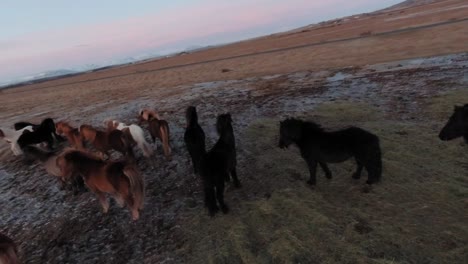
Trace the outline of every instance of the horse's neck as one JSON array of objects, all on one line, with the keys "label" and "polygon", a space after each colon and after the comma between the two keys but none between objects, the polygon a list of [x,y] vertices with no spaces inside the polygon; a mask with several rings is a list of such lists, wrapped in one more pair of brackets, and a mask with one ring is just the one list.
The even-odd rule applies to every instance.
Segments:
[{"label": "horse's neck", "polygon": [[465,143],[467,143],[468,145],[468,132],[462,137],[464,137]]},{"label": "horse's neck", "polygon": [[235,142],[234,135],[232,129],[228,130],[227,130],[222,133],[221,133],[220,137],[220,141],[221,141],[227,144],[235,144]]}]

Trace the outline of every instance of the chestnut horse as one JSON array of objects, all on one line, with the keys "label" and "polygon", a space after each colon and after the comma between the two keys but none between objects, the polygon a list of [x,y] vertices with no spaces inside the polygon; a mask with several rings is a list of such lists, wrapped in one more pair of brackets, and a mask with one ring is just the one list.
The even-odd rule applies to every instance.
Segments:
[{"label": "chestnut horse", "polygon": [[105,154],[110,158],[108,151],[112,149],[117,151],[129,157],[130,159],[134,159],[133,151],[131,145],[131,141],[126,134],[121,131],[116,129],[105,131],[100,131],[96,129],[89,125],[81,125],[79,131],[80,129],[80,135],[82,140],[85,140],[92,144],[98,151]]},{"label": "chestnut horse", "polygon": [[70,145],[78,149],[84,150],[84,146],[82,138],[80,137],[80,133],[78,129],[79,128],[74,128],[68,124],[69,123],[62,121],[60,121],[56,123],[56,133],[62,136],[66,137]]},{"label": "chestnut horse", "polygon": [[13,240],[8,237],[7,236],[0,233],[0,264],[17,264],[19,263],[17,255],[17,247]]},{"label": "chestnut horse", "polygon": [[114,198],[118,205],[122,207],[126,204],[131,212],[133,221],[139,219],[139,211],[143,209],[144,197],[144,182],[143,178],[139,173],[135,164],[123,160],[117,161],[104,161],[91,154],[78,150],[71,150],[64,153],[57,158],[57,163],[63,175],[67,177],[73,174],[78,174],[82,176],[87,187],[97,195],[103,209],[103,213],[107,213],[109,206],[109,202],[104,194],[109,194]]},{"label": "chestnut horse", "polygon": [[164,153],[167,159],[170,159],[171,155],[171,149],[170,145],[169,140],[170,133],[169,128],[167,121],[156,118],[150,117],[148,121],[148,128],[150,132],[151,137],[154,144],[156,138],[159,138],[162,142]]},{"label": "chestnut horse", "polygon": [[134,124],[128,125],[125,124],[116,120],[111,120],[107,121],[108,130],[115,129],[121,130],[122,132],[127,133],[127,138],[132,139],[131,142],[132,145],[137,145],[142,151],[145,157],[149,158],[153,153],[153,149],[152,151],[150,144],[146,141],[143,129],[139,126]]}]

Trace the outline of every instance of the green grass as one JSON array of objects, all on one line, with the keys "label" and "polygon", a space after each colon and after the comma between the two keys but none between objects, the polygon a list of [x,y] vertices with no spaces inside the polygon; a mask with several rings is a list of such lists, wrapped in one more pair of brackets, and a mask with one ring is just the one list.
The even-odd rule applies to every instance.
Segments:
[{"label": "green grass", "polygon": [[[411,123],[380,118],[384,115],[367,105],[342,102],[321,105],[312,113],[303,115],[305,119],[313,119],[328,127],[338,127],[344,124],[360,126],[377,134],[381,139],[384,169],[382,182],[372,187],[369,192],[364,192],[365,173],[359,183],[350,178],[355,166],[352,161],[330,165],[334,178],[330,181],[325,178],[322,171],[318,170],[318,184],[313,190],[305,184],[308,176],[307,167],[294,146],[285,151],[277,148],[278,132],[278,120],[263,119],[254,123],[245,131],[242,145],[249,161],[238,169],[244,183],[243,190],[228,191],[225,198],[232,208],[231,214],[210,219],[204,211],[198,211],[184,223],[183,231],[189,240],[179,254],[185,254],[189,263],[401,263],[468,263],[468,218],[466,214],[466,205],[468,201],[468,180],[467,176],[468,156],[467,147],[458,141],[442,142],[437,139],[438,128],[433,124],[443,123],[443,118],[438,114],[447,111],[441,110],[458,100],[463,95],[449,94],[429,102],[426,111],[433,114],[437,122],[420,121]],[[259,193],[252,198],[244,198],[241,193]],[[263,194],[270,194],[269,199]]]}]

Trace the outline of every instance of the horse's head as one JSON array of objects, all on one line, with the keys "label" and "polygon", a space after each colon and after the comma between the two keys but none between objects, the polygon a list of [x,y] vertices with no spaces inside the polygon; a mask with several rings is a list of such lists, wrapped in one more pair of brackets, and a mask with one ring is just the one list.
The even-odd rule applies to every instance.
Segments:
[{"label": "horse's head", "polygon": [[229,129],[230,130],[232,130],[232,119],[230,113],[225,113],[227,114],[222,114],[217,117],[217,121],[216,125],[217,131],[220,135],[221,134],[225,131]]},{"label": "horse's head", "polygon": [[287,119],[285,120],[280,122],[280,130],[279,143],[279,147],[283,149],[289,147],[292,143],[296,142],[301,138],[302,132],[302,121],[294,119]]},{"label": "horse's head", "polygon": [[198,118],[196,108],[193,106],[188,106],[186,110],[186,122],[187,122],[186,126],[188,127],[192,124],[194,124],[198,123]]},{"label": "horse's head", "polygon": [[56,123],[55,126],[56,133],[60,135],[63,135],[69,132],[71,128],[70,127],[68,124],[62,121],[60,121]]},{"label": "horse's head", "polygon": [[89,125],[81,125],[79,129],[81,139],[84,140],[86,140],[90,142],[93,142],[96,136],[96,130],[92,127]]},{"label": "horse's head", "polygon": [[55,123],[54,122],[52,118],[48,118],[44,119],[41,123],[40,126],[45,128],[51,131],[55,131],[56,129]]},{"label": "horse's head", "polygon": [[439,134],[439,138],[444,141],[451,140],[468,134],[468,104],[462,106],[455,106],[454,111],[452,115],[449,119],[445,126],[444,126]]}]

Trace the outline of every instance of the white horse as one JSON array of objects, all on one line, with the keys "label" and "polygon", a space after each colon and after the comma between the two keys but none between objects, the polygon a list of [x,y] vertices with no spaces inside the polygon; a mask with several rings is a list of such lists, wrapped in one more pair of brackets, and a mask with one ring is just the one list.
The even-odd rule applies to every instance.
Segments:
[{"label": "white horse", "polygon": [[17,141],[24,131],[28,131],[31,132],[33,131],[32,126],[27,126],[19,130],[15,130],[7,128],[4,128],[0,129],[0,138],[2,138],[9,144],[12,151],[15,156],[20,156],[18,155],[24,154],[23,153],[20,147],[17,142]]},{"label": "white horse", "polygon": [[139,148],[141,149],[145,157],[150,157],[153,153],[153,151],[150,144],[145,140],[144,133],[143,129],[139,126],[134,124],[128,125],[125,124],[116,120],[109,120],[111,121],[107,121],[107,125],[124,132],[128,128],[130,135]]}]

